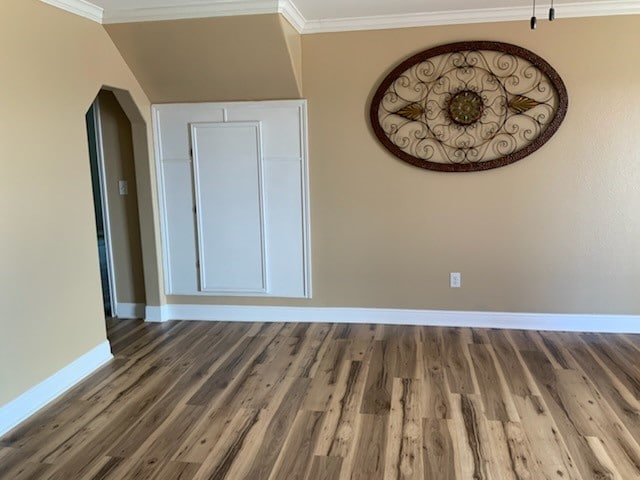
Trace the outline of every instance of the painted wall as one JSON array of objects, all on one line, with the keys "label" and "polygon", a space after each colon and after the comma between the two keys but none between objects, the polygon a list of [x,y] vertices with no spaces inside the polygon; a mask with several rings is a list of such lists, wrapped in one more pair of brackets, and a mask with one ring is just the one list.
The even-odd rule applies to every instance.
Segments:
[{"label": "painted wall", "polygon": [[299,98],[301,94],[297,75],[301,72],[289,52],[291,48],[296,49],[296,40],[292,38],[292,27],[277,14],[116,24],[104,25],[107,31],[140,82],[151,101],[157,103]]},{"label": "painted wall", "polygon": [[[112,91],[101,91],[99,95],[100,112],[109,215],[116,284],[116,295],[118,303],[135,303],[144,304],[146,299],[145,293],[136,181],[131,124]],[[128,195],[119,195],[119,180],[128,181]]]},{"label": "painted wall", "polygon": [[302,95],[303,90],[302,79],[303,75],[302,56],[302,37],[288,21],[283,17],[279,17],[280,23],[288,51],[292,67],[294,72],[299,94]]},{"label": "painted wall", "polygon": [[[520,22],[307,35],[302,37],[303,91],[309,102],[312,249],[314,298],[310,302],[260,299],[168,297],[170,303],[266,304],[533,312],[640,313],[640,151],[638,147],[640,64],[633,46],[640,45],[640,16],[560,20],[552,24],[542,22],[538,31],[530,32],[526,19]],[[455,41],[480,39],[511,42],[532,50],[550,62],[562,76],[571,95],[568,116],[557,134],[537,153],[508,167],[480,173],[448,174],[425,171],[399,161],[380,146],[368,125],[368,108],[373,91],[392,67],[407,57],[432,46]],[[449,289],[449,272],[462,272],[462,289]]]},{"label": "painted wall", "polygon": [[[640,42],[640,16],[561,20],[532,33],[524,22],[314,35],[302,37],[301,68],[288,54],[285,67],[274,61],[249,71],[278,85],[279,72],[303,69],[303,92],[309,103],[312,243],[314,298],[310,301],[174,297],[172,303],[223,303],[559,312],[640,313],[640,246],[640,155],[638,148],[640,65],[632,48]],[[0,58],[4,59],[0,93],[0,210],[3,239],[0,245],[0,406],[105,340],[101,303],[84,114],[102,85],[129,90],[142,114],[133,125],[134,132],[148,135],[149,103],[142,89],[102,26],[33,0],[4,0],[0,5]],[[422,171],[396,160],[377,143],[368,125],[367,114],[371,92],[392,66],[415,52],[444,42],[487,38],[515,43],[533,50],[554,65],[567,83],[571,101],[567,119],[555,137],[534,155],[508,167],[488,172],[454,175]],[[153,165],[135,162],[141,214],[146,295],[151,306],[163,302],[157,268]],[[173,80],[190,56],[176,50],[170,70],[133,67],[142,83],[162,81],[156,101],[194,100],[181,84],[173,91]],[[246,16],[223,37],[229,61],[241,66],[243,47],[261,43],[261,29],[251,30]],[[215,100],[273,97],[248,87],[240,75],[230,75],[221,79]],[[294,76],[287,73],[283,90],[272,95],[292,97],[299,91]],[[448,289],[448,272],[462,271],[462,289]],[[194,70],[183,71],[197,93],[202,85]],[[140,153],[145,146],[134,133],[134,151]],[[132,102],[124,107],[129,116],[136,108]],[[284,47],[295,53],[295,38]],[[159,57],[168,52],[144,52]]]},{"label": "painted wall", "polygon": [[105,84],[128,89],[148,121],[150,103],[102,26],[34,0],[1,0],[0,5],[0,56],[2,63],[0,82],[0,212],[2,234],[0,245],[0,405],[4,404],[59,370],[106,339],[102,310],[95,225],[92,199],[85,114],[101,87]]}]

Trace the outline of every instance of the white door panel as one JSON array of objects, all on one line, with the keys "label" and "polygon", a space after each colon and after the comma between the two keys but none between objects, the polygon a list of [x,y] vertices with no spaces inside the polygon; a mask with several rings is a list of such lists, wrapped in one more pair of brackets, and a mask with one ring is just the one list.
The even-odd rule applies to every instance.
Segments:
[{"label": "white door panel", "polygon": [[212,108],[206,104],[193,104],[185,109],[178,109],[174,108],[170,105],[161,105],[156,107],[155,115],[155,119],[159,127],[157,131],[159,146],[164,160],[179,159],[186,159],[190,158],[190,124],[198,122],[220,122],[224,121],[225,110],[222,108]]},{"label": "white door panel", "polygon": [[303,215],[301,172],[301,162],[297,160],[266,160],[265,165],[265,195],[267,199],[266,212],[267,238],[270,246],[269,255],[269,281],[272,286],[269,293],[274,296],[291,297],[303,297],[305,293],[305,278],[304,263],[296,260],[304,257]]},{"label": "white door panel", "polygon": [[201,289],[206,292],[219,293],[267,293],[264,247],[264,227],[261,136],[259,122],[193,124],[191,129],[193,146],[197,217]]},{"label": "white door panel", "polygon": [[167,294],[187,294],[198,290],[197,268],[195,219],[193,209],[193,190],[192,169],[190,161],[167,161],[162,164],[162,175],[164,195],[164,223],[172,227],[164,229],[165,257],[165,267],[171,275],[166,275]]},{"label": "white door panel", "polygon": [[227,115],[228,121],[240,121],[260,119],[263,127],[264,149],[264,153],[265,157],[289,157],[302,158],[302,150],[300,130],[300,113],[297,109],[287,108],[245,108],[229,109]]}]

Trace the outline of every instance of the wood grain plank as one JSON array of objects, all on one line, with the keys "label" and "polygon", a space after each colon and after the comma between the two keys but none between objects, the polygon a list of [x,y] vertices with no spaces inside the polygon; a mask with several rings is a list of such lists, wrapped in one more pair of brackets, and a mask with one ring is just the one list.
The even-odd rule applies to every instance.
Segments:
[{"label": "wood grain plank", "polygon": [[197,464],[193,464],[177,462],[172,462],[170,461],[160,469],[159,468],[152,480],[192,480],[195,476],[200,466]]},{"label": "wood grain plank", "polygon": [[211,406],[204,419],[179,449],[173,459],[195,463],[203,462],[210,454],[215,447],[217,439],[222,435],[230,420],[238,409],[263,410],[267,409],[274,410],[274,405],[281,401],[285,393],[291,386],[295,378],[287,375],[290,370],[295,370],[303,357],[294,355],[295,345],[294,337],[289,338],[276,335],[271,340],[265,349],[257,356],[232,385],[228,387],[218,401]]},{"label": "wood grain plank", "polygon": [[423,382],[423,388],[422,393],[424,398],[422,411],[424,418],[439,419],[450,419],[451,417],[449,398],[449,389],[445,377],[444,360],[442,350],[442,343],[439,329],[425,328],[420,328],[420,343],[418,347],[418,351],[422,362]]},{"label": "wood grain plank", "polygon": [[395,378],[419,378],[417,346],[419,341],[419,336],[414,328],[405,326],[401,326],[396,329],[396,334],[390,338],[386,340],[391,353],[395,358],[392,362],[394,367],[390,375]]},{"label": "wood grain plank", "polygon": [[567,409],[572,422],[583,436],[599,438],[606,445],[605,450],[614,462],[618,471],[626,478],[640,478],[640,447],[600,394],[583,374],[566,370],[558,372],[559,386],[559,395]]},{"label": "wood grain plank", "polygon": [[[521,480],[530,480],[545,479],[549,480],[553,478],[545,473],[542,466],[542,460],[535,455],[532,449],[528,437],[521,423],[508,422],[504,424],[504,430],[510,457],[510,464],[516,479]],[[560,476],[556,470],[556,476]]]},{"label": "wood grain plank", "polygon": [[8,479],[15,480],[38,480],[44,478],[52,471],[53,467],[52,465],[28,462],[22,464],[12,472],[10,477],[5,477]]},{"label": "wood grain plank", "polygon": [[342,457],[331,457],[315,456],[312,462],[310,471],[307,480],[334,480],[339,479],[343,461]]},{"label": "wood grain plank", "polygon": [[504,331],[492,330],[488,332],[491,343],[510,390],[513,395],[525,396],[533,394],[528,383],[525,369],[512,345],[509,341]]},{"label": "wood grain plank", "polygon": [[609,456],[605,447],[600,439],[596,437],[586,437],[589,446],[596,457],[607,470],[607,477],[617,480],[622,480],[626,478],[635,478],[633,477],[628,477],[621,475],[613,459]]},{"label": "wood grain plank", "polygon": [[618,384],[614,375],[606,371],[604,367],[598,362],[586,347],[575,347],[570,349],[570,353],[574,356],[581,367],[588,377],[597,387],[600,393],[606,400],[609,406],[614,410],[618,417],[633,436],[636,442],[640,443],[640,402],[627,393],[623,385]]},{"label": "wood grain plank", "polygon": [[313,454],[320,432],[323,418],[323,413],[314,411],[303,411],[299,413],[293,425],[270,478],[273,480],[283,479],[294,480],[304,480],[310,471]]},{"label": "wood grain plank", "polygon": [[423,478],[422,447],[421,381],[413,379],[397,378],[394,381],[387,439],[385,466],[385,479],[395,479],[410,480]]},{"label": "wood grain plank", "polygon": [[224,432],[216,442],[212,444],[212,449],[209,455],[204,459],[200,468],[196,475],[196,478],[212,478],[221,479],[226,478],[232,465],[238,458],[238,454],[242,449],[249,434],[258,422],[261,414],[260,410],[250,410],[240,409],[230,422]]},{"label": "wood grain plank", "polygon": [[541,397],[531,396],[529,397],[516,397],[515,401],[522,421],[522,426],[530,443],[532,453],[534,457],[540,460],[539,466],[544,476],[542,478],[575,480],[583,478],[578,470],[554,420]]},{"label": "wood grain plank", "polygon": [[249,479],[260,478],[267,479],[273,469],[279,454],[304,398],[309,384],[309,380],[304,378],[294,379],[292,387],[285,396],[270,422],[261,443],[260,447],[252,459],[248,473],[243,477]]},{"label": "wood grain plank", "polygon": [[557,371],[542,352],[523,352],[523,357],[530,371],[533,375],[540,388],[544,401],[552,416],[577,468],[584,478],[612,478],[608,468],[599,461],[590,448],[584,436],[580,434],[578,428],[574,423],[560,393],[561,386],[557,375]]},{"label": "wood grain plank", "polygon": [[467,348],[467,344],[463,340],[462,335],[459,329],[446,328],[442,330],[443,346],[443,353],[447,375],[448,385],[452,393],[475,393],[475,388],[472,377],[470,365],[464,352]]},{"label": "wood grain plank", "polygon": [[350,477],[353,480],[383,480],[385,472],[385,454],[387,439],[388,415],[378,415],[362,414],[360,433],[357,443],[356,452],[351,465],[349,465]]},{"label": "wood grain plank", "polygon": [[607,367],[629,391],[633,394],[636,399],[640,399],[640,367],[637,366],[637,354],[629,352],[619,346],[623,344],[609,343],[608,339],[596,334],[585,334],[581,336],[589,346],[607,366]]},{"label": "wood grain plank", "polygon": [[110,414],[104,411],[91,422],[91,426],[85,427],[90,434],[85,438],[80,438],[76,435],[72,441],[68,441],[55,451],[46,458],[56,457],[56,462],[61,463],[61,468],[57,469],[51,477],[51,480],[64,480],[70,478],[81,478],[91,467],[92,463],[104,455],[105,447],[114,444],[125,435],[132,425],[162,397],[167,386],[172,386],[184,372],[186,366],[178,365],[171,370],[160,376],[156,376],[153,383],[151,383],[122,408],[115,410],[112,406]]},{"label": "wood grain plank", "polygon": [[333,341],[321,360],[319,367],[312,381],[303,405],[304,410],[325,411],[335,391],[338,378],[342,369],[348,367],[349,363],[345,361],[346,352],[350,341],[338,339]]},{"label": "wood grain plank", "polygon": [[363,366],[362,362],[354,361],[350,365],[346,378],[339,383],[343,385],[333,398],[326,414],[316,449],[316,455],[340,457],[347,459],[352,459],[358,431],[359,419],[359,407],[365,386],[366,372]]},{"label": "wood grain plank", "polygon": [[533,333],[529,331],[523,330],[510,330],[506,332],[509,337],[519,351],[539,351],[540,347],[532,337]]},{"label": "wood grain plank", "polygon": [[481,437],[481,425],[480,427],[481,418],[480,411],[477,403],[473,401],[471,396],[466,395],[460,395],[460,409],[462,421],[466,435],[466,439],[473,462],[473,472],[471,478],[481,480],[488,478],[487,467],[482,448]]},{"label": "wood grain plank", "polygon": [[117,346],[118,358],[0,440],[0,478],[14,480],[122,480],[184,480],[225,479],[241,480],[390,479],[591,480],[640,478],[640,336],[401,326],[206,322],[173,322],[161,326],[111,320],[107,322],[109,336]]},{"label": "wood grain plank", "polygon": [[[96,436],[124,412],[130,412],[131,416],[127,428],[143,412],[164,393],[164,386],[158,373],[166,374],[167,370],[150,367],[128,381],[126,386],[92,402],[84,402],[91,407],[82,411],[77,418],[67,423],[62,424],[54,436],[50,438],[50,442],[40,449],[36,457],[38,461],[45,463],[60,463],[73,455],[95,436]],[[136,405],[133,400],[142,398],[146,400],[142,405]],[[177,375],[182,371],[177,369],[170,373]],[[169,379],[178,378],[173,376]]]},{"label": "wood grain plank", "polygon": [[496,369],[493,359],[486,345],[480,345],[474,344],[469,346],[469,349],[480,389],[480,393],[484,407],[484,414],[487,419],[507,422],[509,418],[500,386],[501,380]]},{"label": "wood grain plank", "polygon": [[449,425],[450,421],[445,419],[432,419],[426,418],[423,422],[423,453],[424,479],[452,480],[456,480],[455,456],[452,438]]},{"label": "wood grain plank", "polygon": [[220,366],[216,369],[195,393],[191,397],[187,403],[191,405],[210,405],[244,369],[248,367],[250,363],[265,347],[267,343],[264,337],[246,337],[239,344]]},{"label": "wood grain plank", "polygon": [[393,379],[392,371],[395,371],[397,358],[390,349],[387,341],[375,341],[370,360],[368,374],[365,388],[365,392],[362,403],[360,413],[364,414],[381,415],[388,414],[390,410]]}]

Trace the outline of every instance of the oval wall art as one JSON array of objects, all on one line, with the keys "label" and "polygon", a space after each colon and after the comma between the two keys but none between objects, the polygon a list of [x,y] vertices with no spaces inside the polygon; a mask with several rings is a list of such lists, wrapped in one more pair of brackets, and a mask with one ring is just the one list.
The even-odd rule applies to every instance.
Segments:
[{"label": "oval wall art", "polygon": [[500,167],[518,161],[540,148],[557,131],[565,116],[568,104],[566,87],[559,75],[545,60],[526,49],[510,44],[485,41],[474,41],[449,44],[430,49],[413,56],[400,64],[383,80],[372,100],[370,116],[374,132],[386,149],[399,158],[413,165],[427,169],[450,172],[480,171]]}]

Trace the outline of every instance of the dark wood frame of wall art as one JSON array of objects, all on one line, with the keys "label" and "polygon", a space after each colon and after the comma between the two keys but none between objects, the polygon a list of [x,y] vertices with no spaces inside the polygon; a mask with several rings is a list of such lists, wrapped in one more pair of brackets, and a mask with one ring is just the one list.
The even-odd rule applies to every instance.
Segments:
[{"label": "dark wood frame of wall art", "polygon": [[[375,135],[388,151],[405,162],[424,169],[447,172],[467,172],[488,170],[511,164],[531,154],[543,146],[556,132],[565,118],[568,107],[568,96],[566,86],[557,71],[545,60],[529,50],[512,44],[490,41],[468,41],[446,44],[429,49],[412,56],[395,67],[382,81],[372,99],[370,110],[370,119]],[[528,61],[546,75],[558,96],[558,104],[554,117],[543,132],[524,148],[503,157],[483,162],[460,164],[432,162],[415,157],[403,151],[390,141],[379,122],[378,115],[381,102],[388,89],[397,78],[415,64],[443,54],[475,50],[484,50],[495,51],[516,56]]]}]

